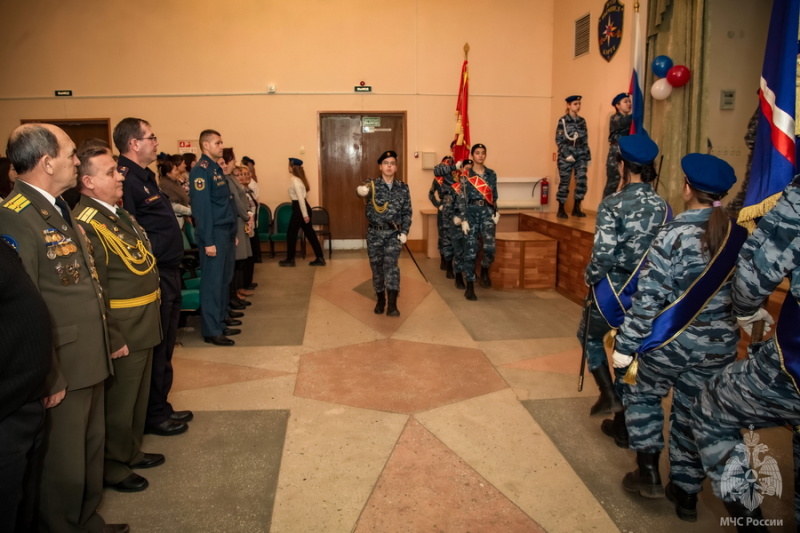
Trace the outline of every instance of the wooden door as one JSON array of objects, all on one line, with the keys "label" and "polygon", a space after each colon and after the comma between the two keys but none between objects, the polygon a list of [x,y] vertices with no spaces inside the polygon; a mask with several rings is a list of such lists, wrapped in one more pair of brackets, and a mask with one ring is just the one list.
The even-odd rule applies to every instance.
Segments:
[{"label": "wooden door", "polygon": [[109,119],[23,119],[22,124],[35,122],[52,124],[57,126],[64,130],[70,137],[78,149],[84,141],[89,139],[96,138],[106,141],[114,148],[111,142],[110,123]]},{"label": "wooden door", "polygon": [[336,239],[365,239],[367,225],[363,200],[356,195],[355,188],[365,181],[380,176],[377,160],[381,153],[387,150],[394,150],[398,155],[398,168],[397,179],[405,180],[406,172],[405,157],[405,113],[321,113],[320,118],[320,177],[321,204],[330,212],[332,237]]}]

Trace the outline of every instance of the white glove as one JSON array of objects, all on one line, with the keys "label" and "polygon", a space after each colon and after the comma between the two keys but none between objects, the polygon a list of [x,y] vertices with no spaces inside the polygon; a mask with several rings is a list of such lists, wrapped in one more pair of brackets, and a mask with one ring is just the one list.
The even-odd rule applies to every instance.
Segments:
[{"label": "white glove", "polygon": [[442,211],[443,209],[443,204],[441,204],[438,208],[439,211]]},{"label": "white glove", "polygon": [[461,222],[461,228],[464,234],[466,235],[469,233],[470,229],[469,224],[467,220],[465,220]]},{"label": "white glove", "polygon": [[759,308],[757,312],[750,316],[746,317],[736,317],[739,324],[745,331],[748,335],[752,335],[753,324],[761,320],[765,321],[764,330],[764,334],[768,333],[771,329],[770,325],[774,324],[774,320],[768,312],[763,308]]},{"label": "white glove", "polygon": [[407,235],[402,233],[401,232],[398,236],[399,242],[400,240],[401,244],[405,244],[407,241]]},{"label": "white glove", "polygon": [[454,216],[453,221],[454,225],[460,225],[462,221],[460,217],[456,216]]},{"label": "white glove", "polygon": [[366,185],[361,185],[357,187],[357,194],[361,197],[365,197],[368,195],[369,191],[369,187]]},{"label": "white glove", "polygon": [[565,160],[568,162],[575,162],[575,160],[574,156],[570,155],[565,158]]},{"label": "white glove", "polygon": [[459,171],[462,167],[463,163],[462,161],[458,161],[455,166]]},{"label": "white glove", "polygon": [[495,225],[497,225],[499,221],[500,217],[500,214],[501,213],[497,212],[492,216],[492,219]]},{"label": "white glove", "polygon": [[613,368],[625,368],[629,366],[633,360],[633,357],[629,355],[625,355],[615,350],[613,353]]}]

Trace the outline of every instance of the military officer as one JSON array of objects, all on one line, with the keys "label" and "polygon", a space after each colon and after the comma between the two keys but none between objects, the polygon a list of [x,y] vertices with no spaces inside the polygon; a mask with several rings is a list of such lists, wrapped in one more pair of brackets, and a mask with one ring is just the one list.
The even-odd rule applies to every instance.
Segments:
[{"label": "military officer", "polygon": [[631,307],[617,336],[613,358],[615,367],[622,368],[631,364],[633,354],[638,354],[635,367],[628,372],[635,375],[635,384],[624,386],[623,399],[631,449],[636,451],[638,469],[625,475],[623,488],[649,498],[665,497],[657,465],[663,445],[664,418],[662,399],[673,390],[669,450],[670,466],[670,481],[666,489],[667,496],[675,502],[678,516],[687,521],[696,521],[696,502],[705,475],[689,425],[691,404],[707,380],[736,359],[739,331],[731,312],[730,275],[746,232],[727,217],[721,201],[736,180],[732,167],[722,160],[708,154],[689,154],[680,161],[686,178],[683,194],[687,209],[660,230],[649,251],[647,261],[641,273]]},{"label": "military officer", "polygon": [[226,324],[230,275],[229,260],[232,256],[237,230],[236,212],[232,209],[232,194],[222,170],[216,162],[222,157],[223,143],[220,133],[211,129],[202,131],[199,140],[203,155],[190,172],[190,196],[196,228],[196,240],[199,248],[202,273],[200,290],[202,334],[206,343],[227,346],[235,344],[227,335],[239,334],[239,330],[227,328]]},{"label": "military officer", "polygon": [[477,278],[474,267],[478,252],[480,238],[483,243],[483,257],[481,263],[480,283],[484,288],[492,287],[489,271],[495,255],[495,242],[496,226],[500,217],[496,205],[498,196],[497,185],[497,176],[493,170],[484,166],[486,155],[486,146],[479,143],[472,146],[471,154],[473,158],[466,178],[462,180],[461,191],[456,203],[455,223],[460,224],[465,237],[463,258],[461,270],[466,282],[465,298],[472,301],[477,300],[474,290],[474,283]]},{"label": "military officer", "polygon": [[[613,328],[620,327],[619,318],[628,309],[619,307],[620,294],[624,292],[630,294],[634,291],[642,261],[660,226],[665,222],[669,210],[666,202],[655,192],[650,184],[656,177],[653,162],[658,153],[658,145],[645,135],[634,135],[620,140],[620,160],[616,163],[625,177],[623,189],[605,199],[599,204],[592,255],[585,271],[585,280],[593,295],[589,319],[589,332],[585,331],[585,317],[581,321],[577,334],[587,353],[588,367],[600,389],[600,398],[591,408],[590,415],[605,412],[615,412],[615,431],[611,432],[621,447],[627,447],[627,433],[624,429],[624,417],[621,404],[611,380],[603,338]],[[611,428],[605,423],[606,433]]]},{"label": "military officer", "polygon": [[136,492],[147,488],[149,482],[131,469],[153,467],[164,463],[164,455],[146,453],[141,450],[150,386],[153,348],[162,340],[159,304],[159,277],[155,259],[144,231],[124,209],[116,206],[123,194],[123,179],[109,149],[89,146],[78,151],[80,163],[78,188],[82,196],[72,214],[89,237],[101,285],[104,289],[108,308],[107,316],[111,351],[120,357],[113,358],[114,374],[107,382],[105,401],[105,422],[106,428],[104,482],[107,486],[122,492]]},{"label": "military officer", "polygon": [[367,240],[367,249],[373,276],[373,287],[377,295],[376,314],[383,314],[385,306],[387,316],[399,316],[397,301],[400,285],[400,273],[398,262],[402,245],[406,243],[411,223],[411,201],[408,185],[394,178],[398,168],[396,152],[390,150],[382,153],[378,159],[381,176],[357,187],[357,194],[365,200],[365,210],[368,221]]},{"label": "military officer", "polygon": [[[436,168],[434,168],[434,178],[428,193],[429,202],[437,209],[437,228],[438,234],[437,245],[440,255],[440,269],[446,271],[449,279],[453,278],[452,265],[452,254],[448,255],[444,250],[451,247],[449,231],[450,221],[447,220],[447,226],[442,222],[446,220],[443,214],[448,198],[452,204],[452,198],[445,188],[452,190],[445,182],[445,176],[440,176],[436,174]],[[450,166],[453,162],[452,157],[444,157],[438,166]]]},{"label": "military officer", "polygon": [[568,218],[564,205],[567,200],[571,176],[574,170],[575,176],[574,202],[572,216],[585,217],[581,209],[581,203],[587,191],[586,169],[591,157],[588,141],[588,133],[585,119],[579,116],[582,98],[580,95],[573,95],[566,98],[567,108],[566,114],[560,118],[557,124],[555,140],[557,145],[558,157],[557,163],[560,179],[557,195],[559,206],[557,218]]},{"label": "military officer", "polygon": [[[784,278],[789,278],[789,288],[778,319],[775,333],[769,340],[754,346],[748,358],[730,365],[706,384],[692,410],[693,418],[691,425],[704,467],[716,496],[723,500],[728,511],[736,518],[757,520],[762,518],[761,508],[741,499],[740,495],[754,489],[754,483],[762,483],[768,489],[772,473],[766,468],[760,470],[757,481],[746,479],[737,473],[756,468],[748,460],[754,441],[747,447],[740,432],[741,428],[761,428],[790,425],[797,429],[800,425],[800,394],[797,388],[800,377],[798,372],[800,319],[798,303],[800,297],[800,177],[796,176],[771,211],[764,216],[742,249],[733,278],[733,309],[740,325],[750,334],[755,322],[765,320],[768,325],[774,321],[761,306]],[[750,531],[767,531],[754,526]]]},{"label": "military officer", "polygon": [[113,141],[120,154],[118,165],[119,172],[126,178],[123,184],[123,206],[136,220],[147,233],[156,259],[160,278],[160,309],[163,339],[153,350],[151,381],[145,432],[162,436],[171,436],[181,434],[187,430],[194,413],[189,410],[175,411],[168,398],[173,382],[172,359],[176,342],[181,306],[181,275],[180,268],[184,253],[181,230],[170,201],[159,188],[153,171],[147,167],[157,160],[158,140],[149,123],[141,118],[127,117],[116,125],[113,134]]},{"label": "military officer", "polygon": [[630,97],[627,93],[620,93],[613,98],[612,105],[615,109],[615,113],[610,117],[609,126],[609,150],[606,165],[606,171],[607,179],[603,194],[604,198],[617,191],[620,179],[619,165],[617,159],[617,154],[620,152],[619,145],[620,138],[630,134],[632,118],[631,112],[632,108],[632,103]]},{"label": "military officer", "polygon": [[41,482],[39,527],[45,531],[128,531],[128,525],[106,525],[97,512],[103,485],[104,407],[104,381],[112,371],[105,313],[106,307],[85,234],[73,221],[67,206],[59,195],[76,184],[78,162],[75,145],[62,129],[49,124],[26,124],[15,128],[8,141],[7,153],[19,175],[12,193],[0,206],[0,236],[18,252],[28,274],[38,288],[49,309],[55,350],[53,364],[45,385],[47,392],[43,404],[48,410],[48,426]]}]

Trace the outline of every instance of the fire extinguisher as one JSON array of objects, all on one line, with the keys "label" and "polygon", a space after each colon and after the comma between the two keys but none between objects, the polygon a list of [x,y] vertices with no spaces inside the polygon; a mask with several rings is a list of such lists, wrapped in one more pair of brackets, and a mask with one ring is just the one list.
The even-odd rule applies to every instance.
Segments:
[{"label": "fire extinguisher", "polygon": [[540,180],[540,205],[547,205],[549,200],[549,183],[546,177]]}]

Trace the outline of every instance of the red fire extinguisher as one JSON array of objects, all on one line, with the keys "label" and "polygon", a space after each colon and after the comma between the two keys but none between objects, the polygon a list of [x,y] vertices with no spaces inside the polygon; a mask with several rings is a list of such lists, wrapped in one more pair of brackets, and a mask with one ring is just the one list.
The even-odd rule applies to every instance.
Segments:
[{"label": "red fire extinguisher", "polygon": [[547,205],[549,200],[549,183],[546,177],[540,180],[540,205]]}]

